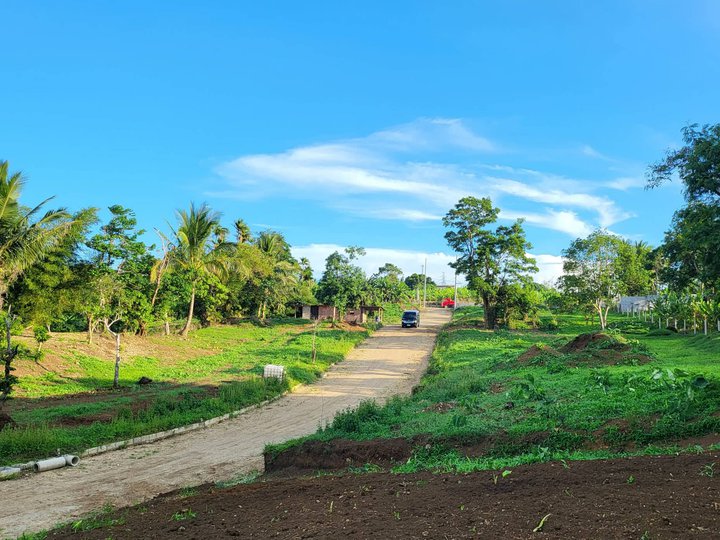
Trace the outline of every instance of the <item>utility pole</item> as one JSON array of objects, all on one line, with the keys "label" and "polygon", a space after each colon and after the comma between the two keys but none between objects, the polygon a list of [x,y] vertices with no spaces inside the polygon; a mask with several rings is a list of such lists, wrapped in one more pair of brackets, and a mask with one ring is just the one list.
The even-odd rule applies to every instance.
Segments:
[{"label": "utility pole", "polygon": [[426,308],[427,285],[427,258],[425,258],[424,271],[424,282],[423,303],[423,308]]},{"label": "utility pole", "polygon": [[458,299],[457,276],[457,272],[455,272],[454,277],[454,298],[453,311],[458,308],[457,307]]}]

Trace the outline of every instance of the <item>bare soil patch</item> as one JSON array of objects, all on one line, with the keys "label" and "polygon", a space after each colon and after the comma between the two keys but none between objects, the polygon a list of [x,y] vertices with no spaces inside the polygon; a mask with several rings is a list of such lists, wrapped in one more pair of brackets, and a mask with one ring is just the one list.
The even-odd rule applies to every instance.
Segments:
[{"label": "bare soil patch", "polygon": [[270,474],[277,473],[287,476],[303,472],[322,470],[341,470],[351,467],[358,467],[368,464],[384,467],[390,467],[405,460],[411,456],[413,448],[419,441],[402,438],[388,438],[363,441],[356,441],[344,439],[334,439],[328,442],[318,441],[308,441],[275,455],[265,454],[265,472]]},{"label": "bare soil patch", "polygon": [[594,345],[601,344],[605,347],[623,351],[631,349],[629,346],[620,343],[612,337],[606,334],[600,333],[587,333],[579,335],[567,344],[560,348],[560,352],[567,353],[575,353],[582,352]]},{"label": "bare soil patch", "polygon": [[711,473],[720,456],[714,452],[688,455],[651,457],[598,461],[570,462],[568,467],[556,462],[514,468],[511,474],[494,482],[492,471],[461,475],[420,473],[410,475],[370,474],[272,480],[225,489],[205,485],[196,496],[184,497],[178,491],[131,509],[116,511],[111,517],[120,521],[112,527],[77,533],[67,529],[50,533],[50,538],[132,539],[179,538],[341,538],[359,539],[382,538],[486,538],[490,539],[587,538],[669,539],[686,538],[717,538],[720,527],[720,479]]},{"label": "bare soil patch", "polygon": [[563,356],[560,352],[553,348],[549,346],[536,344],[532,346],[526,351],[518,357],[518,362],[522,363],[526,363],[540,356],[547,355],[557,357]]}]

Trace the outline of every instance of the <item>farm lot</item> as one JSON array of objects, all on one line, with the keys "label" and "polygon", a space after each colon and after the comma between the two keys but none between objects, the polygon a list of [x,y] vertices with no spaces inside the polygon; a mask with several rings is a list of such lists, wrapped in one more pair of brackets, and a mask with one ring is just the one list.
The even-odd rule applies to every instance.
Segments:
[{"label": "farm lot", "polygon": [[[62,452],[76,452],[92,446],[176,427],[220,415],[278,395],[291,385],[314,382],[332,363],[342,360],[347,352],[368,336],[368,331],[361,327],[331,328],[327,323],[318,327],[316,339],[317,355],[314,363],[311,358],[314,327],[305,320],[286,319],[263,325],[247,323],[199,329],[186,340],[175,336],[123,337],[120,388],[113,391],[114,342],[108,337],[96,337],[93,344],[87,343],[85,334],[56,334],[47,342],[42,359],[22,358],[15,362],[20,382],[15,398],[7,403],[4,410],[18,426],[0,431],[0,465],[54,455],[58,448]],[[266,363],[285,365],[288,377],[284,383],[264,383],[260,376]],[[138,385],[138,380],[144,376],[153,380],[152,384]]]}]

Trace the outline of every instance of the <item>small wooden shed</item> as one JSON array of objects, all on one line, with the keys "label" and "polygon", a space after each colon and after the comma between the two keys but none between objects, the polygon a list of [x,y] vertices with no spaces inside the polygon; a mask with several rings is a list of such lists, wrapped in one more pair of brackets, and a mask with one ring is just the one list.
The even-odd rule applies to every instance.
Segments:
[{"label": "small wooden shed", "polygon": [[338,311],[336,307],[328,305],[302,305],[301,319],[317,320],[336,319],[338,318]]}]

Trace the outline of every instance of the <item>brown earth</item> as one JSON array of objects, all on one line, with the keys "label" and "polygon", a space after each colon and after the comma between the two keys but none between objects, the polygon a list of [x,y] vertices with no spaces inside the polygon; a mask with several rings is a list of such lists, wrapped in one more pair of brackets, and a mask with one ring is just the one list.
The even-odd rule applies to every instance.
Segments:
[{"label": "brown earth", "polygon": [[179,491],[155,499],[137,507],[116,512],[103,518],[118,520],[114,526],[85,532],[74,532],[68,529],[51,533],[49,538],[136,539],[178,538],[183,539],[245,538],[318,539],[367,539],[406,538],[457,539],[461,538],[516,539],[620,538],[637,539],[719,538],[720,528],[720,453],[711,452],[698,454],[562,463],[556,462],[516,467],[504,478],[498,470],[461,475],[420,473],[404,475],[370,474],[272,480],[223,489],[208,485],[187,498]]},{"label": "brown earth", "polygon": [[412,454],[413,448],[422,442],[419,437],[412,440],[405,438],[386,438],[363,441],[356,441],[344,439],[334,439],[330,441],[306,441],[277,454],[265,454],[265,473],[277,476],[288,476],[320,470],[331,470],[338,471],[352,467],[361,467],[366,464],[371,464],[382,467],[390,467],[409,458]]},{"label": "brown earth", "polygon": [[[327,441],[310,440],[275,453],[265,453],[265,473],[277,478],[311,473],[315,471],[332,471],[337,472],[350,468],[359,468],[369,465],[387,469],[404,462],[419,450],[431,450],[436,447],[455,450],[460,456],[471,458],[485,457],[501,448],[513,447],[517,449],[542,446],[553,433],[546,431],[533,432],[520,437],[511,437],[505,430],[471,440],[465,438],[434,438],[430,434],[418,435],[411,438],[382,438],[360,441],[344,439],[334,439]],[[574,432],[586,436],[585,443],[577,449],[594,450],[633,451],[637,450],[635,442],[629,441],[621,445],[610,445],[603,439],[610,429],[616,429],[623,433],[630,427],[630,423],[623,419],[608,421],[604,426],[590,434]],[[691,450],[701,447],[705,448],[720,443],[720,434],[713,433],[698,437],[663,441],[664,446]]]},{"label": "brown earth", "polygon": [[[517,361],[521,363],[527,363],[540,356],[562,357],[564,355],[572,355],[572,359],[568,360],[567,364],[571,366],[576,365],[580,362],[590,360],[595,363],[609,365],[616,364],[623,361],[632,361],[638,364],[644,364],[652,361],[652,357],[644,354],[631,354],[632,347],[627,344],[621,343],[611,336],[601,333],[588,333],[579,335],[568,343],[558,349],[542,344],[532,346],[518,357]],[[602,347],[597,347],[602,343],[606,344]]]},{"label": "brown earth", "polygon": [[625,351],[630,349],[629,345],[622,344],[618,342],[612,337],[606,334],[600,333],[588,333],[584,334],[581,334],[559,349],[561,353],[576,353],[584,351],[595,344],[604,342],[608,344],[608,348]]},{"label": "brown earth", "polygon": [[557,357],[562,356],[560,352],[549,346],[541,345],[533,345],[526,351],[519,356],[517,360],[521,363],[526,363],[535,358],[542,355],[549,355]]},{"label": "brown earth", "polygon": [[174,489],[227,479],[263,468],[262,452],[265,446],[312,433],[332,419],[337,412],[357,405],[363,400],[374,398],[380,401],[397,394],[409,394],[424,372],[440,326],[449,319],[449,311],[429,308],[423,315],[423,326],[418,329],[404,329],[394,326],[384,327],[353,350],[344,361],[332,367],[324,378],[315,384],[301,387],[273,403],[217,425],[151,444],[129,448],[81,460],[77,467],[60,469],[0,482],[0,538],[48,528],[59,522],[75,519],[107,504],[128,506]]}]

